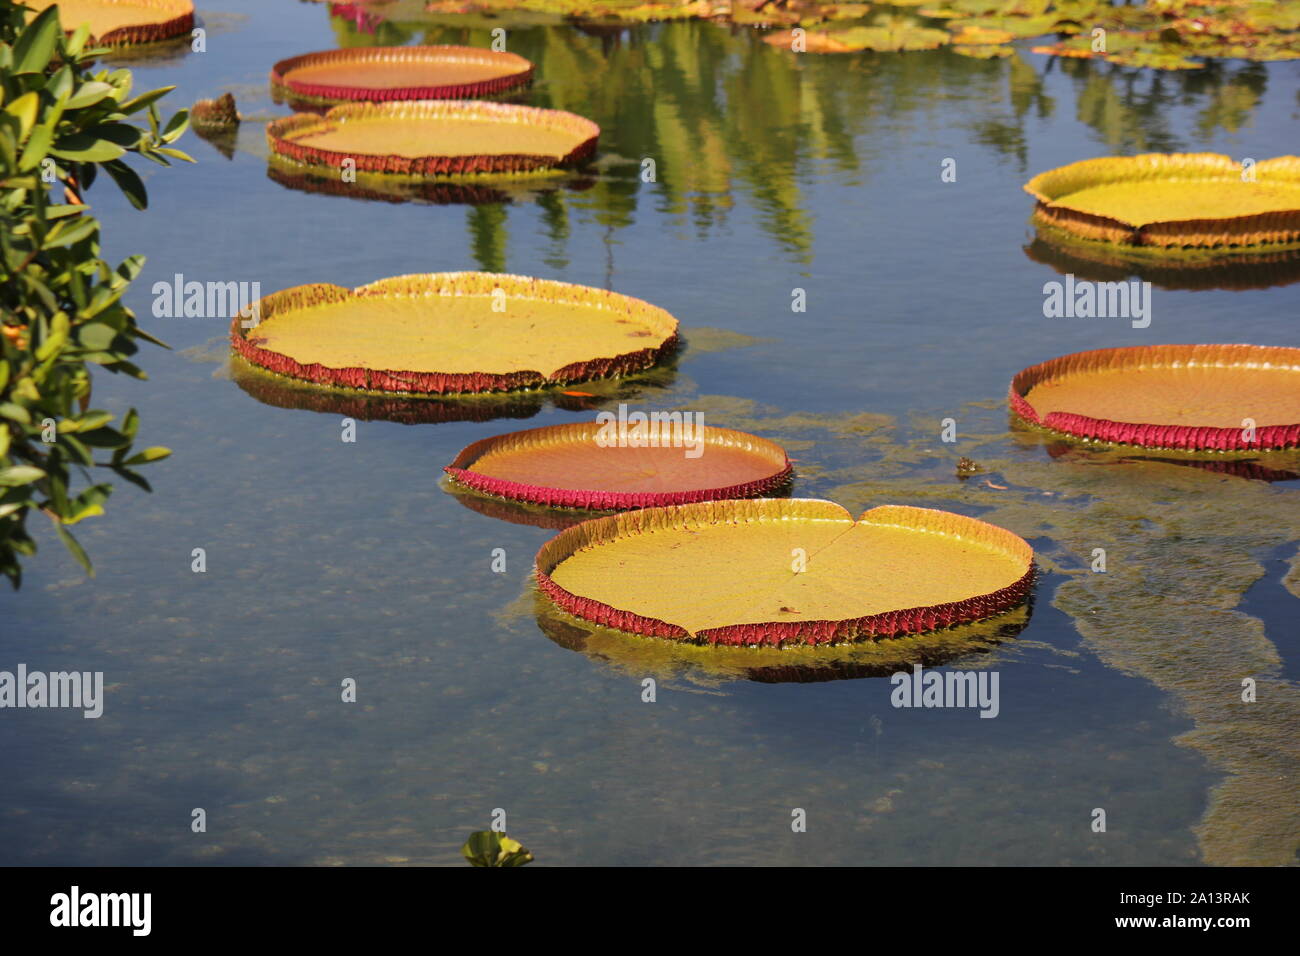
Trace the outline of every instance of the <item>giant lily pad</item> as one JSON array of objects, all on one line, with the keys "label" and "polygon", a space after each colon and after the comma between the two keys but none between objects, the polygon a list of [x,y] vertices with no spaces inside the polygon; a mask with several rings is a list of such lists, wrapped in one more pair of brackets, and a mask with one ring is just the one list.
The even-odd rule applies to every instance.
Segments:
[{"label": "giant lily pad", "polygon": [[1251,178],[1228,156],[1208,154],[1146,154],[1130,157],[1109,157],[1078,162],[1037,175],[1023,188],[1038,200],[1034,218],[1038,224],[1059,228],[1083,239],[1168,250],[1255,249],[1274,251],[1300,243],[1300,157],[1286,156],[1258,162]]},{"label": "giant lily pad", "polygon": [[836,643],[920,633],[995,616],[1020,604],[1029,592],[1033,575],[1031,547],[1013,533],[965,516],[915,507],[886,506],[870,509],[857,520],[833,502],[807,499],[726,500],[635,511],[587,521],[561,532],[539,550],[536,562],[538,585],[561,609],[579,618],[632,633],[707,644],[775,646]]},{"label": "giant lily pad", "polygon": [[516,54],[462,46],[417,46],[413,47],[369,47],[313,52],[277,62],[271,72],[272,89],[278,94],[309,103],[336,103],[342,101],[372,101],[472,99],[495,95],[530,82],[534,68],[528,60]]},{"label": "giant lily pad", "polygon": [[89,27],[91,38],[98,44],[111,46],[155,42],[188,33],[194,25],[194,8],[192,0],[23,0],[24,4],[38,12],[57,3],[61,25],[69,32],[86,23]]},{"label": "giant lily pad", "polygon": [[1088,351],[1057,358],[1021,371],[1012,381],[1009,400],[1013,412],[1026,422],[1084,441],[1152,448],[1226,452],[1253,452],[1300,447],[1300,349],[1243,345],[1162,345]]},{"label": "giant lily pad", "polygon": [[281,375],[317,385],[386,393],[449,394],[515,390],[624,374],[652,366],[676,347],[678,322],[667,312],[640,300],[603,290],[553,281],[487,273],[442,273],[389,278],[351,290],[328,284],[306,285],[278,292],[255,303],[249,317],[234,316],[230,330],[234,349],[248,362]]},{"label": "giant lily pad", "polygon": [[488,495],[553,507],[605,510],[671,505],[768,494],[788,481],[792,470],[784,449],[772,442],[743,432],[707,426],[696,427],[680,413],[657,412],[635,421],[590,422],[544,427],[487,438],[467,446],[445,470],[457,482]]},{"label": "giant lily pad", "polygon": [[523,174],[576,165],[594,156],[600,129],[595,123],[567,112],[481,101],[414,101],[377,104],[351,103],[333,107],[322,116],[302,112],[268,123],[267,136],[272,152],[310,166],[427,178],[487,174]]}]

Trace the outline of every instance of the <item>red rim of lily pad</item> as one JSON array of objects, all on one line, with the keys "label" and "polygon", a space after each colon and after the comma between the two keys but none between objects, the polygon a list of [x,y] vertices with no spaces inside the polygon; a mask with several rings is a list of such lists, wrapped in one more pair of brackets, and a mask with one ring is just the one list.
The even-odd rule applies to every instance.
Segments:
[{"label": "red rim of lily pad", "polygon": [[[464,448],[444,470],[454,481],[484,494],[550,507],[595,510],[615,510],[684,504],[723,499],[760,497],[771,493],[789,482],[793,470],[785,450],[775,443],[748,433],[704,425],[699,457],[685,457],[684,448],[665,443],[656,447],[634,448],[604,447],[598,441],[603,425],[594,421],[528,429],[483,439]],[[494,455],[515,458],[510,471],[520,477],[529,471],[526,464],[521,468],[518,459],[535,455],[544,460],[559,450],[565,457],[561,466],[549,462],[552,475],[558,470],[567,477],[580,475],[584,464],[596,471],[602,467],[601,456],[632,452],[646,468],[658,467],[653,459],[678,461],[690,471],[744,477],[748,472],[747,480],[655,491],[630,491],[617,487],[623,477],[595,471],[585,479],[571,482],[582,487],[560,487],[511,479],[478,471]],[[720,472],[715,459],[725,456],[727,472]]]},{"label": "red rim of lily pad", "polygon": [[[678,345],[677,320],[666,311],[639,299],[605,290],[556,281],[492,273],[462,272],[391,277],[351,290],[331,284],[304,285],[270,294],[252,305],[249,312],[259,319],[252,327],[245,327],[246,319],[238,313],[231,319],[230,334],[233,349],[250,364],[294,380],[330,388],[351,389],[374,393],[401,393],[421,395],[448,395],[523,390],[625,375],[652,367],[672,353]],[[438,301],[460,295],[489,296],[499,290],[511,298],[533,299],[608,313],[609,322],[637,326],[655,343],[644,348],[607,357],[593,356],[574,361],[548,373],[539,370],[450,372],[305,363],[267,347],[258,330],[278,316],[323,305],[373,297],[423,297],[433,309]]]},{"label": "red rim of lily pad", "polygon": [[[1256,452],[1300,447],[1300,423],[1277,423],[1256,427],[1250,442],[1246,428],[1114,420],[1061,410],[1041,414],[1032,403],[1031,394],[1036,387],[1075,377],[1127,371],[1136,393],[1142,371],[1153,369],[1229,369],[1247,377],[1255,370],[1288,370],[1300,377],[1300,348],[1235,345],[1196,344],[1144,346],[1093,350],[1070,354],[1022,370],[1013,378],[1009,392],[1009,405],[1014,414],[1026,422],[1060,434],[1087,441],[1159,449],[1225,452]],[[1135,418],[1140,417],[1140,399],[1134,398]],[[1248,407],[1243,406],[1242,419],[1251,418]]]},{"label": "red rim of lily pad", "polygon": [[[561,609],[577,618],[633,634],[695,643],[746,646],[822,645],[865,640],[877,640],[926,633],[997,616],[1026,602],[1035,578],[1034,553],[1028,542],[1006,529],[969,517],[939,510],[890,505],[869,509],[855,522],[847,511],[833,502],[813,499],[754,499],[720,501],[629,511],[582,522],[564,530],[543,545],[536,556],[535,574],[540,590]],[[595,598],[579,595],[556,583],[552,575],[563,562],[579,552],[625,537],[703,525],[828,520],[861,524],[876,524],[942,536],[955,542],[955,546],[977,544],[988,552],[997,552],[1023,566],[1023,573],[1005,586],[956,601],[891,610],[847,619],[749,622],[701,629],[692,634],[683,626],[615,607]],[[699,590],[707,590],[707,580],[693,584]]]},{"label": "red rim of lily pad", "polygon": [[[371,47],[312,52],[278,61],[272,69],[270,77],[273,88],[307,99],[322,102],[364,101],[369,102],[416,100],[473,99],[495,95],[528,84],[533,78],[534,66],[530,61],[514,53],[453,45],[431,46]],[[468,82],[395,87],[369,86],[365,83],[367,72],[378,72],[389,66],[438,65],[464,63],[501,69],[501,75]],[[348,67],[352,81],[345,83],[314,83],[293,74],[306,68],[339,65]]]},{"label": "red rim of lily pad", "polygon": [[[601,129],[592,121],[568,112],[494,102],[455,100],[425,100],[378,103],[348,103],[333,107],[322,115],[305,112],[274,120],[265,128],[269,147],[276,154],[300,163],[336,169],[348,168],[358,172],[434,178],[439,177],[535,173],[581,165],[595,154]],[[445,120],[467,119],[497,123],[507,130],[511,125],[530,124],[566,133],[573,144],[562,156],[531,153],[455,154],[444,153],[419,156],[325,149],[300,141],[306,138],[331,131],[344,124],[363,123],[369,120],[404,120],[414,126]]]}]

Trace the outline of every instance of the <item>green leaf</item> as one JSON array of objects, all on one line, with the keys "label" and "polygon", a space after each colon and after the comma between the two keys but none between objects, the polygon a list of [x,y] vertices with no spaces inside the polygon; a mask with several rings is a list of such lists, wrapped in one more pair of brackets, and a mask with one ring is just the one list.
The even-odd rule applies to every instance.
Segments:
[{"label": "green leaf", "polygon": [[92,81],[85,84],[72,96],[68,99],[64,105],[65,110],[79,109],[93,105],[116,93],[116,87],[104,82]]},{"label": "green leaf", "polygon": [[66,530],[61,522],[55,521],[55,528],[60,538],[68,550],[81,565],[89,577],[94,577],[93,567],[84,549],[71,533]]},{"label": "green leaf", "polygon": [[0,403],[0,416],[25,425],[30,425],[31,421],[30,415],[26,409],[12,402]]},{"label": "green leaf", "polygon": [[48,249],[63,248],[81,240],[93,234],[99,227],[98,221],[92,217],[60,220],[50,232],[46,240],[43,244],[43,248]]},{"label": "green leaf", "polygon": [[92,163],[100,163],[120,158],[126,151],[123,147],[104,139],[100,139],[85,133],[77,133],[61,138],[50,151],[52,155],[75,162]]},{"label": "green leaf", "polygon": [[117,335],[117,330],[104,323],[94,322],[79,326],[77,330],[77,339],[82,346],[93,351],[108,351]]},{"label": "green leaf", "polygon": [[42,159],[47,155],[53,138],[53,127],[43,124],[33,131],[25,146],[18,164],[19,170],[25,172],[37,167]]},{"label": "green leaf", "polygon": [[65,41],[65,45],[67,52],[70,57],[76,57],[83,49],[90,36],[90,27],[89,23],[81,23],[73,32],[69,38]]},{"label": "green leaf", "polygon": [[14,66],[12,72],[17,75],[43,72],[50,61],[60,34],[57,6],[50,6],[36,16],[19,37],[13,48]]},{"label": "green leaf", "polygon": [[35,123],[39,105],[39,93],[32,91],[19,96],[5,107],[5,112],[18,119],[20,128],[19,142],[24,141]]},{"label": "green leaf", "polygon": [[127,459],[123,464],[128,467],[135,466],[167,458],[171,453],[170,449],[160,446],[152,446],[137,454]]},{"label": "green leaf", "polygon": [[136,254],[125,258],[115,271],[120,276],[127,282],[133,281],[139,275],[142,270],[146,260],[144,255]]},{"label": "green leaf", "polygon": [[149,482],[140,475],[121,467],[114,467],[112,470],[118,475],[148,493],[152,493],[152,488]]},{"label": "green leaf", "polygon": [[147,194],[145,186],[139,175],[122,160],[114,160],[104,164],[104,168],[135,208],[144,210],[147,206]]},{"label": "green leaf", "polygon": [[130,444],[130,439],[113,429],[105,426],[79,431],[78,434],[81,441],[88,445],[93,447],[119,449],[125,450]]},{"label": "green leaf", "polygon": [[59,430],[60,434],[67,432],[77,432],[100,428],[113,420],[114,414],[104,410],[90,410],[76,419],[70,420],[60,423]]},{"label": "green leaf", "polygon": [[189,126],[189,111],[183,108],[173,115],[164,128],[161,136],[162,142],[169,143],[174,141],[182,135]]},{"label": "green leaf", "polygon": [[130,115],[148,107],[173,90],[176,86],[168,86],[144,93],[120,105],[118,109],[123,114]]},{"label": "green leaf", "polygon": [[112,485],[98,484],[88,488],[72,503],[68,515],[63,518],[64,524],[75,524],[86,518],[101,515],[105,512],[102,506],[112,492]]},{"label": "green leaf", "polygon": [[14,487],[32,483],[46,476],[46,472],[34,466],[26,465],[19,465],[4,469],[0,469],[0,487]]},{"label": "green leaf", "polygon": [[157,147],[155,152],[186,162],[193,163],[197,162],[190,156],[181,150],[169,147]]},{"label": "green leaf", "polygon": [[90,135],[128,149],[136,147],[141,141],[143,134],[139,128],[128,123],[113,122],[99,124],[88,128],[84,131]]}]

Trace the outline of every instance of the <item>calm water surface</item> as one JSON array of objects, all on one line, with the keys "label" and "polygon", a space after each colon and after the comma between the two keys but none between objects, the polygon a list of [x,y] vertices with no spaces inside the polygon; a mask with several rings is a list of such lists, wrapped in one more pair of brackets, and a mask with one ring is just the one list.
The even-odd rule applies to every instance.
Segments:
[{"label": "calm water surface", "polygon": [[[6,711],[0,723],[0,862],[23,864],[458,864],[458,845],[498,807],[541,864],[1165,864],[1294,862],[1300,835],[1295,799],[1300,654],[1295,583],[1285,580],[1300,534],[1296,481],[1263,482],[1174,464],[1071,454],[1009,431],[1002,398],[1016,369],[1076,349],[1167,342],[1295,343],[1300,269],[1200,281],[1157,276],[1151,327],[1134,330],[1125,319],[1044,319],[1042,283],[1088,269],[1033,247],[1023,182],[1038,171],[1089,156],[1175,149],[1264,158],[1297,151],[1300,64],[1227,64],[1195,74],[1148,74],[1031,55],[980,61],[947,52],[798,58],[716,24],[672,24],[619,32],[508,23],[510,48],[537,61],[539,80],[525,101],[584,113],[602,125],[601,160],[586,179],[492,204],[365,201],[290,187],[269,178],[261,122],[286,111],[266,91],[266,70],[281,57],[342,45],[489,41],[489,21],[352,22],[317,4],[234,0],[207,10],[208,51],[134,61],[139,88],[177,84],[176,106],[232,89],[248,119],[228,156],[189,133],[183,144],[200,164],[148,175],[152,209],[137,214],[104,188],[91,193],[116,255],[149,255],[129,303],[173,350],[146,353],[147,384],[96,379],[97,406],[141,409],[143,440],[175,451],[149,474],[155,494],[120,487],[107,516],[81,527],[98,574],[88,581],[48,534],[19,594],[0,593],[0,668],[103,670],[109,691],[101,720],[61,711]],[[623,400],[643,408],[683,408],[784,441],[798,460],[797,495],[832,498],[855,510],[890,502],[933,504],[989,517],[1031,539],[1043,558],[1031,619],[1020,634],[948,663],[998,671],[1002,711],[989,721],[968,710],[896,710],[882,677],[765,682],[678,661],[565,646],[540,628],[530,582],[532,556],[552,530],[470,509],[440,485],[441,469],[465,443],[512,428],[579,420]],[[222,320],[151,318],[151,284],[165,279],[260,282],[265,292],[312,281],[356,285],[389,275],[462,269],[505,271],[612,288],[660,304],[682,320],[688,345],[671,368],[630,382],[593,386],[594,401],[540,398],[417,424],[361,419],[355,444],[340,442],[342,410],[231,377]],[[987,474],[962,484],[952,473],[959,453],[981,461]],[[1108,549],[1109,574],[1087,574],[1093,547]],[[1261,703],[1240,704],[1241,678],[1259,680]],[[958,421],[958,445],[938,442],[943,417]],[[340,680],[356,679],[358,703],[339,703]],[[657,702],[642,703],[642,677],[659,680]],[[792,809],[807,810],[807,833],[791,833]],[[207,833],[190,832],[194,807],[207,810]],[[491,573],[492,549],[506,549],[507,573]],[[944,159],[957,160],[957,182],[939,181]],[[208,571],[191,572],[191,550],[202,547]],[[806,291],[807,312],[791,312],[793,289]],[[1107,833],[1090,829],[1097,807],[1107,811]],[[645,157],[656,160],[656,182],[640,180]]]}]

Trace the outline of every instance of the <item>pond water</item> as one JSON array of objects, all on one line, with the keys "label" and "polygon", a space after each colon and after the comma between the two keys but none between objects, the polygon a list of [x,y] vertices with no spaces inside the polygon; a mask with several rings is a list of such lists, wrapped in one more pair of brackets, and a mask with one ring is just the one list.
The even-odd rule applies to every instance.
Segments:
[{"label": "pond water", "polygon": [[[146,351],[147,384],[96,378],[96,406],[141,411],[143,443],[171,446],[173,458],[148,470],[154,493],[119,487],[106,516],[79,526],[98,573],[89,580],[47,532],[19,593],[0,593],[0,669],[103,670],[108,692],[100,720],[69,711],[8,710],[0,722],[0,861],[12,864],[460,864],[459,844],[500,810],[541,864],[1279,864],[1297,860],[1300,643],[1297,622],[1300,461],[1271,461],[1273,482],[1172,462],[1064,449],[1008,427],[1006,384],[1019,368],[1078,349],[1173,342],[1295,343],[1300,270],[1286,265],[1193,277],[1155,273],[1150,327],[1120,319],[1044,318],[1043,285],[1067,272],[1122,277],[1034,246],[1024,182],[1034,173],[1084,157],[1155,150],[1210,151],[1259,159],[1295,152],[1300,63],[1226,63],[1201,72],[1157,74],[1030,54],[983,61],[948,52],[798,57],[716,23],[682,23],[586,32],[569,25],[446,19],[366,21],[331,15],[327,4],[228,0],[220,11],[202,9],[208,49],[129,61],[140,89],[175,83],[174,107],[232,90],[247,120],[227,154],[187,133],[196,166],[146,172],[152,208],[140,214],[103,186],[90,193],[116,257],[143,251],[149,262],[127,301],[172,351]],[[849,667],[756,672],[574,633],[538,610],[530,577],[533,554],[553,532],[536,513],[485,509],[445,491],[441,469],[468,442],[515,428],[587,419],[621,401],[642,409],[683,409],[784,442],[798,462],[794,495],[830,498],[857,512],[880,503],[920,503],[982,516],[1031,540],[1043,570],[1024,629],[937,659],[944,667],[997,671],[1002,701],[995,720],[968,709],[894,709],[889,679]],[[231,370],[223,318],[153,318],[155,281],[259,282],[264,292],[322,280],[353,287],[389,275],[463,269],[503,271],[611,288],[662,305],[682,321],[687,346],[668,370],[592,387],[595,399],[547,396],[386,422],[373,407],[336,407]],[[603,127],[597,168],[557,188],[475,206],[446,195],[401,202],[326,194],[269,177],[262,122],[287,111],[270,100],[265,74],[282,57],[344,45],[463,42],[483,47],[504,23],[510,49],[536,61],[539,80],[522,100],[588,115]],[[964,482],[954,475],[961,454],[985,469]],[[356,415],[356,442],[340,441],[345,414]],[[357,703],[339,701],[343,679],[356,679]],[[1242,679],[1257,680],[1258,701],[1242,703]],[[1095,548],[1106,550],[1107,574],[1090,573]],[[955,419],[957,443],[940,441],[942,419]],[[206,810],[207,832],[191,832],[192,809]],[[492,572],[493,549],[505,549],[506,573]],[[643,702],[643,678],[657,680],[656,701]],[[807,832],[791,832],[794,810],[806,811]]]}]

